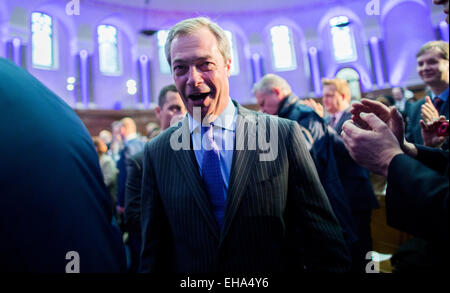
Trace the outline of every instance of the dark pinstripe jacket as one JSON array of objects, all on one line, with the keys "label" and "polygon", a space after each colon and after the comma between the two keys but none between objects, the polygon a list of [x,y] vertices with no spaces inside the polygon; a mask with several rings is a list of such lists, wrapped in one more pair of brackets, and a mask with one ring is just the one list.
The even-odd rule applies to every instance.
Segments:
[{"label": "dark pinstripe jacket", "polygon": [[[176,126],[171,127],[149,142],[145,147],[141,202],[142,239],[141,272],[274,272],[307,270],[312,271],[346,271],[349,266],[348,252],[337,220],[332,211],[299,128],[296,122],[269,116],[244,109],[235,102],[238,109],[236,124],[236,140],[229,185],[224,224],[221,232],[215,219],[201,178],[193,151],[189,149],[174,150],[169,142],[188,140],[187,147],[191,146],[187,117]],[[256,145],[256,149],[252,149],[250,141],[262,134],[267,135],[270,130],[269,123],[276,126],[277,134],[272,129],[271,148],[277,147],[277,157],[271,161],[260,160],[264,152]],[[239,147],[239,138],[248,142],[243,150]]]}]

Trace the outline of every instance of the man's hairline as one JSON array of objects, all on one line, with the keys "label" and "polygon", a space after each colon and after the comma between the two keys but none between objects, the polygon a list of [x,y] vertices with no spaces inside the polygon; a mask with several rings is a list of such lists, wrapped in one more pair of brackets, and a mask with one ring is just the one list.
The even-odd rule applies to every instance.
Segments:
[{"label": "man's hairline", "polygon": [[[225,55],[221,50],[219,45],[219,41],[216,35],[207,25],[204,25],[198,29],[202,29],[204,28],[213,35],[216,42],[216,45],[217,49],[222,57],[222,58],[226,67],[228,60],[226,60],[226,56]],[[171,54],[173,44],[176,39],[183,36],[193,35],[197,32],[195,31],[179,31],[181,32],[177,32],[177,34],[173,36],[171,43],[170,42],[169,54]],[[175,62],[170,55],[170,64],[169,64],[171,72],[173,72],[172,67]],[[231,51],[230,53],[229,60],[231,60]]]}]

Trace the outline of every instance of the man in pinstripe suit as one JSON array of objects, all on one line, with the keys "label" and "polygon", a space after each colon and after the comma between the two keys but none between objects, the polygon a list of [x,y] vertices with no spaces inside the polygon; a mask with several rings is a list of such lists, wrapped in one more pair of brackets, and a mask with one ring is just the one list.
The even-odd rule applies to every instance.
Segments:
[{"label": "man in pinstripe suit", "polygon": [[216,24],[205,18],[194,18],[177,23],[169,33],[165,49],[175,83],[189,114],[180,123],[169,128],[147,144],[145,148],[142,188],[142,235],[141,272],[251,272],[322,271],[341,272],[349,269],[349,257],[340,226],[333,213],[297,123],[244,109],[230,98],[228,81],[231,63],[229,43],[222,29]]}]

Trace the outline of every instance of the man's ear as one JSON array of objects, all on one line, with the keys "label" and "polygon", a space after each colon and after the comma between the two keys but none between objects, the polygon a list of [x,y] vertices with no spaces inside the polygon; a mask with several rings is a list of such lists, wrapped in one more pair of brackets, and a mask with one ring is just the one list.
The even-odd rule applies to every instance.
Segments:
[{"label": "man's ear", "polygon": [[231,75],[231,58],[229,59],[228,60],[226,64],[227,77],[229,78]]},{"label": "man's ear", "polygon": [[158,106],[156,106],[155,109],[155,113],[158,119],[159,120],[160,120],[160,116],[161,108]]},{"label": "man's ear", "polygon": [[348,98],[345,93],[339,93],[338,91],[340,105],[341,104],[347,101],[347,97]]},{"label": "man's ear", "polygon": [[275,87],[272,89],[273,91],[280,100],[284,98],[284,96],[282,91],[279,87]]}]

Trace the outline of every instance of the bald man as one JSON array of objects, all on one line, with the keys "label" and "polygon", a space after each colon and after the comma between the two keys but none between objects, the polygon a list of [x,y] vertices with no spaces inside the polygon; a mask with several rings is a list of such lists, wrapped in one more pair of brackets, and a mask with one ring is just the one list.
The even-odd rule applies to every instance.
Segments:
[{"label": "bald man", "polygon": [[120,121],[120,134],[124,143],[124,148],[121,150],[119,159],[117,163],[117,167],[119,171],[118,178],[117,208],[119,216],[123,214],[124,210],[124,201],[126,184],[127,174],[126,162],[130,157],[143,150],[144,145],[144,141],[139,138],[136,132],[136,125],[133,119],[126,117]]}]

